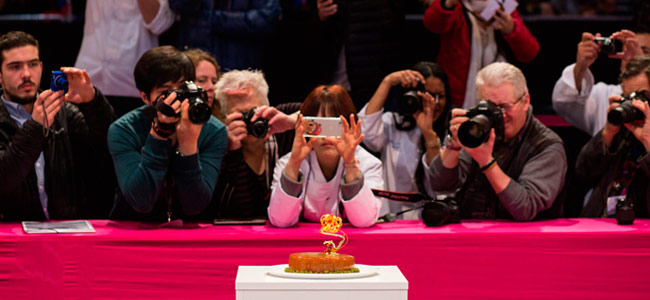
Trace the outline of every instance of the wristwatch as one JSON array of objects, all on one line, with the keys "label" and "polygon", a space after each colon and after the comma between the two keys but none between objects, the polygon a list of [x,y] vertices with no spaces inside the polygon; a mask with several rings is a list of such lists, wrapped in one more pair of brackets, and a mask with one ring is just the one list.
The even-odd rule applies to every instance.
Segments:
[{"label": "wristwatch", "polygon": [[444,141],[444,147],[450,150],[455,151],[460,151],[462,147],[458,146],[453,146],[452,143],[452,138],[451,134],[447,134]]},{"label": "wristwatch", "polygon": [[435,148],[439,148],[441,147],[441,143],[440,138],[437,137],[434,141],[426,143],[426,145],[425,145],[427,149]]}]

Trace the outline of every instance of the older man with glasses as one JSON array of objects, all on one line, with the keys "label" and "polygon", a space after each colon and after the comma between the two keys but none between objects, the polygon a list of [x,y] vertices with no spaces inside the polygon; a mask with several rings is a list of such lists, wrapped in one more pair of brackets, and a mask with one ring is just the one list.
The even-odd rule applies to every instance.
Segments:
[{"label": "older man with glasses", "polygon": [[453,109],[450,124],[450,133],[439,156],[430,161],[423,158],[427,182],[435,191],[457,191],[456,198],[460,207],[461,218],[502,218],[520,220],[532,220],[542,212],[550,209],[563,186],[567,167],[567,161],[563,142],[557,135],[533,117],[531,104],[525,78],[519,69],[508,63],[497,62],[484,67],[477,75],[476,82],[478,99],[488,100],[491,107],[501,110],[503,132],[497,132],[492,128],[486,141],[475,148],[464,144],[457,138],[460,125],[469,120],[464,109]]}]

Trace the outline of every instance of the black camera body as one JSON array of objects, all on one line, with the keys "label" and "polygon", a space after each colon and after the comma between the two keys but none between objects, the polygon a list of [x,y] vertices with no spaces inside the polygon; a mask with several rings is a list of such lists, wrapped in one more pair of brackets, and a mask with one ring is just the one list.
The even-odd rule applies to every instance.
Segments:
[{"label": "black camera body", "polygon": [[424,224],[429,227],[436,227],[453,223],[460,223],[460,209],[454,198],[450,197],[447,197],[441,200],[435,200],[426,202],[423,207],[422,212],[422,219]]},{"label": "black camera body", "polygon": [[248,133],[253,136],[259,138],[263,138],[267,135],[269,127],[268,120],[260,118],[254,121],[250,121],[255,114],[257,107],[250,110],[245,112],[242,112],[242,116],[241,120],[245,122]]},{"label": "black camera body", "polygon": [[417,86],[413,88],[406,89],[406,91],[399,97],[397,105],[397,109],[400,114],[405,115],[412,115],[418,111],[423,109],[422,101],[418,95],[418,92],[426,92],[423,82],[418,81]]},{"label": "black camera body", "polygon": [[632,225],[635,218],[634,205],[631,199],[630,199],[626,198],[622,198],[617,200],[616,207],[616,214],[615,214],[618,225]]},{"label": "black camera body", "polygon": [[499,141],[503,139],[504,131],[504,120],[502,111],[492,102],[488,100],[481,100],[476,106],[468,110],[465,116],[470,119],[461,124],[458,130],[458,137],[460,142],[465,146],[471,148],[475,148],[487,141],[490,135],[490,130],[494,127],[496,135],[496,140]]},{"label": "black camera body", "polygon": [[609,123],[615,125],[619,125],[645,119],[645,116],[642,111],[639,110],[632,105],[632,100],[635,99],[647,102],[650,101],[650,93],[644,90],[642,91],[637,91],[632,93],[628,96],[623,95],[623,98],[618,101],[621,104],[615,108],[608,113],[607,118]]},{"label": "black camera body", "polygon": [[182,101],[187,98],[189,105],[189,117],[190,121],[196,124],[202,124],[208,121],[211,115],[211,109],[208,103],[208,97],[206,92],[202,88],[197,86],[193,81],[185,81],[179,89],[164,91],[156,100],[154,105],[157,110],[166,115],[172,117],[178,117],[181,115],[174,112],[170,112],[168,105],[161,101],[169,96],[172,92],[176,92],[176,97],[174,101]]},{"label": "black camera body", "polygon": [[594,37],[594,42],[600,46],[600,52],[598,52],[602,55],[610,56],[615,55],[619,52],[622,51],[622,42],[619,42],[621,41],[615,39],[611,39],[607,37],[596,37],[595,39]]}]

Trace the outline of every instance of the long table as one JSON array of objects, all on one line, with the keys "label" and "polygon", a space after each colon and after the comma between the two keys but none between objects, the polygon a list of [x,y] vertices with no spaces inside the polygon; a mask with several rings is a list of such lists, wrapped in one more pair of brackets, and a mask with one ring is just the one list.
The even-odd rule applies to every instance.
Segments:
[{"label": "long table", "polygon": [[[650,220],[636,220],[633,226],[621,226],[611,219],[559,219],[526,223],[505,221],[471,221],[435,228],[427,228],[417,221],[401,221],[360,229],[343,226],[351,242],[340,252],[356,256],[357,263],[369,265],[397,265],[409,282],[409,299],[562,299],[650,299]],[[322,251],[325,236],[319,234],[320,224],[300,224],[293,228],[281,229],[266,225],[238,226],[187,225],[183,228],[158,228],[133,222],[98,221],[91,221],[97,233],[73,234],[25,234],[19,223],[0,223],[0,299],[235,299],[235,273],[239,265],[274,265],[287,263],[289,253],[303,251]]]}]

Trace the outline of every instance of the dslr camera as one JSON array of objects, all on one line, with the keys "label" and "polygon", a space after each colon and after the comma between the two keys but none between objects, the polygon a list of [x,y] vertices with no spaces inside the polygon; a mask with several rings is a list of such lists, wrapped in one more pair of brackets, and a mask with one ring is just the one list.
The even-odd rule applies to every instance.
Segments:
[{"label": "dslr camera", "polygon": [[242,113],[241,119],[245,122],[248,133],[253,136],[257,138],[264,138],[268,132],[269,127],[268,120],[259,117],[256,121],[251,121],[251,120],[255,114],[257,108],[255,107],[248,111]]},{"label": "dslr camera", "polygon": [[50,89],[53,93],[54,92],[61,90],[63,90],[66,94],[68,91],[69,84],[67,80],[67,76],[64,72],[60,71],[52,71],[51,84]]},{"label": "dslr camera", "polygon": [[458,205],[453,197],[444,197],[444,198],[426,202],[423,207],[422,212],[422,219],[424,224],[429,227],[436,227],[453,223],[460,223],[460,210]]},{"label": "dslr camera", "polygon": [[632,100],[635,99],[647,102],[650,100],[650,92],[644,90],[638,91],[632,93],[627,96],[623,95],[621,99],[617,102],[621,104],[607,114],[607,119],[609,123],[615,125],[619,125],[645,119],[643,112],[635,108],[632,104]]},{"label": "dslr camera", "polygon": [[423,82],[418,81],[417,86],[413,88],[406,89],[406,91],[399,97],[397,105],[397,109],[400,114],[405,115],[411,115],[415,113],[423,108],[422,102],[417,93],[422,91],[422,93],[426,92]]},{"label": "dslr camera", "polygon": [[621,198],[617,200],[616,207],[616,212],[615,214],[618,225],[632,225],[634,221],[635,217],[634,206],[632,200],[625,197],[626,198]]},{"label": "dslr camera", "polygon": [[496,140],[498,141],[502,139],[504,134],[504,121],[502,111],[492,102],[488,100],[481,100],[476,106],[468,110],[465,116],[470,119],[461,124],[458,130],[458,137],[460,142],[465,146],[471,148],[475,148],[487,141],[490,135],[490,130],[494,127],[496,135]]},{"label": "dslr camera", "polygon": [[179,89],[165,91],[157,98],[154,105],[157,110],[166,115],[172,117],[179,117],[180,113],[175,113],[169,106],[162,101],[173,92],[177,93],[174,101],[181,101],[188,98],[189,106],[189,120],[195,124],[202,124],[208,121],[211,115],[211,109],[208,103],[208,97],[206,92],[202,88],[197,86],[193,81],[185,81]]}]

